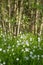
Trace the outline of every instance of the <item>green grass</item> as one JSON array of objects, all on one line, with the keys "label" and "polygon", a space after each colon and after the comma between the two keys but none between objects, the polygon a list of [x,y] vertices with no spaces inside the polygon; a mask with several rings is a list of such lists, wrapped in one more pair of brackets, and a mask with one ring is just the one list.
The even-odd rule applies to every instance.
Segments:
[{"label": "green grass", "polygon": [[14,38],[13,36],[9,35],[0,34],[0,65],[43,65],[43,38],[40,36],[41,37],[37,37],[37,35],[34,35],[30,33],[26,34],[22,34],[17,37]]}]

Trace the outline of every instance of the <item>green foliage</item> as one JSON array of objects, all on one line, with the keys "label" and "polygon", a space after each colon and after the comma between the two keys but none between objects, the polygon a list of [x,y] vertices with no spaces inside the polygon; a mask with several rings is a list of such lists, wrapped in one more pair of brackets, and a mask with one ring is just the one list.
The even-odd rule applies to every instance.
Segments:
[{"label": "green foliage", "polygon": [[9,19],[11,24],[14,24],[16,22],[16,18],[14,17],[13,17]]},{"label": "green foliage", "polygon": [[33,8],[40,9],[38,10],[42,9],[43,11],[43,6],[39,4],[40,5],[35,4],[31,4],[32,9]]},{"label": "green foliage", "polygon": [[31,19],[29,18],[27,18],[29,17],[24,15],[23,17],[24,23],[29,23],[27,22]]},{"label": "green foliage", "polygon": [[21,34],[17,37],[13,37],[13,36],[6,34],[8,35],[1,34],[0,37],[0,65],[2,64],[3,65],[43,65],[43,41],[42,37],[38,37],[37,35],[34,35],[30,33],[26,34]]}]

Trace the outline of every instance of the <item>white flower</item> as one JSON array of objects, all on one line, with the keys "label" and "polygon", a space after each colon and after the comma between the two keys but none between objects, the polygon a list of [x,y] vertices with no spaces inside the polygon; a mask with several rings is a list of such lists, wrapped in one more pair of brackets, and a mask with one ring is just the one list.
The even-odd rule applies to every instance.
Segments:
[{"label": "white flower", "polygon": [[12,54],[15,55],[15,53]]},{"label": "white flower", "polygon": [[40,56],[43,58],[43,55]]},{"label": "white flower", "polygon": [[5,38],[5,35],[2,36]]},{"label": "white flower", "polygon": [[14,50],[15,49],[12,49],[12,53]]},{"label": "white flower", "polygon": [[39,61],[40,58],[40,55],[37,55]]},{"label": "white flower", "polygon": [[34,55],[34,58],[38,57],[36,56],[38,55]]},{"label": "white flower", "polygon": [[18,47],[20,44],[21,43],[17,43]]},{"label": "white flower", "polygon": [[41,40],[39,36],[38,38],[38,42],[42,41]]},{"label": "white flower", "polygon": [[33,60],[35,57],[31,55],[30,56]]},{"label": "white flower", "polygon": [[6,53],[6,50],[3,50],[4,53]]},{"label": "white flower", "polygon": [[3,65],[1,62],[0,65]]},{"label": "white flower", "polygon": [[3,62],[4,65],[7,63]]},{"label": "white flower", "polygon": [[22,34],[20,38],[23,38]]},{"label": "white flower", "polygon": [[24,51],[24,49],[20,50],[23,51]]},{"label": "white flower", "polygon": [[24,59],[28,60],[29,58],[25,56]]},{"label": "white flower", "polygon": [[34,52],[30,51],[30,55],[34,54],[32,53]]},{"label": "white flower", "polygon": [[21,43],[24,44],[24,42]]},{"label": "white flower", "polygon": [[29,46],[28,40],[26,40],[26,45]]},{"label": "white flower", "polygon": [[0,51],[2,51],[2,48],[0,48]]},{"label": "white flower", "polygon": [[34,56],[30,57],[33,59],[34,59]]},{"label": "white flower", "polygon": [[14,45],[11,46],[14,47]]},{"label": "white flower", "polygon": [[4,32],[5,34],[6,36],[6,32]]},{"label": "white flower", "polygon": [[23,36],[22,34],[20,38],[23,39],[21,38],[26,38],[26,37],[23,33]]},{"label": "white flower", "polygon": [[37,48],[35,45],[33,48]]},{"label": "white flower", "polygon": [[30,41],[32,41],[32,38],[30,36]]},{"label": "white flower", "polygon": [[4,43],[5,46],[7,43]]},{"label": "white flower", "polygon": [[29,48],[25,48],[25,51],[28,52],[29,52]]},{"label": "white flower", "polygon": [[6,41],[6,39],[4,38],[5,43]]},{"label": "white flower", "polygon": [[25,45],[22,46],[25,47]]},{"label": "white flower", "polygon": [[17,42],[18,43],[19,43],[18,39]]},{"label": "white flower", "polygon": [[40,48],[39,46],[39,50],[42,50],[41,46]]},{"label": "white flower", "polygon": [[35,52],[34,48],[33,51],[34,52]]},{"label": "white flower", "polygon": [[11,54],[10,55],[11,57]]},{"label": "white flower", "polygon": [[30,56],[31,57],[32,57],[31,53]]},{"label": "white flower", "polygon": [[12,47],[9,45],[8,48],[9,49]]},{"label": "white flower", "polygon": [[9,49],[7,49],[7,52],[9,52]]},{"label": "white flower", "polygon": [[17,61],[19,61],[19,58],[16,58]]}]

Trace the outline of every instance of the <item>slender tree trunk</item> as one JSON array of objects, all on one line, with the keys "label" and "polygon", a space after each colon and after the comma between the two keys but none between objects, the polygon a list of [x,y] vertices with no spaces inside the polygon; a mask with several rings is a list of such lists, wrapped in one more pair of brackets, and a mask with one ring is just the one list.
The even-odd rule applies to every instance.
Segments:
[{"label": "slender tree trunk", "polygon": [[3,31],[6,32],[5,23],[5,14],[6,16],[5,11],[5,1],[2,1],[2,5],[1,9],[2,13],[2,19]]},{"label": "slender tree trunk", "polygon": [[[38,28],[39,18],[40,12],[38,8],[37,7],[36,14],[36,21],[35,25],[36,23],[35,28],[35,32],[37,35]],[[35,4],[39,5],[40,1],[38,0],[37,1],[37,3]]]},{"label": "slender tree trunk", "polygon": [[21,18],[22,18],[23,6],[23,0],[22,0],[20,4],[20,9],[19,18],[18,25],[17,36],[20,32],[20,25],[22,21]]},{"label": "slender tree trunk", "polygon": [[42,22],[40,28],[40,35],[43,34],[43,16],[42,18]]},{"label": "slender tree trunk", "polygon": [[11,17],[11,0],[8,0],[8,4],[9,10],[9,31],[11,34],[11,25],[10,21]]}]

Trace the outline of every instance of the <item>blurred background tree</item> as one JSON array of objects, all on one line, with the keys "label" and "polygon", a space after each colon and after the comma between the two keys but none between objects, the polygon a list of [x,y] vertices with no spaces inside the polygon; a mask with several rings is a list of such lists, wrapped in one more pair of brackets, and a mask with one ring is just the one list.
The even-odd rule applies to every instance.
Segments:
[{"label": "blurred background tree", "polygon": [[26,33],[30,32],[34,34],[42,35],[43,33],[43,0],[0,0],[0,21],[1,31],[0,32],[4,32],[2,33],[7,34],[8,33],[14,36],[15,35],[16,36],[21,33],[28,32]]}]

